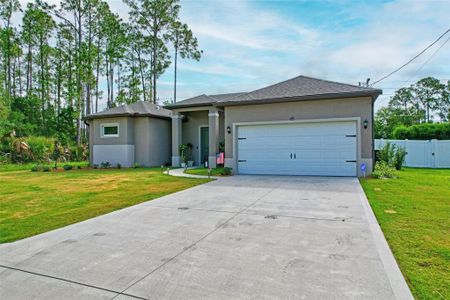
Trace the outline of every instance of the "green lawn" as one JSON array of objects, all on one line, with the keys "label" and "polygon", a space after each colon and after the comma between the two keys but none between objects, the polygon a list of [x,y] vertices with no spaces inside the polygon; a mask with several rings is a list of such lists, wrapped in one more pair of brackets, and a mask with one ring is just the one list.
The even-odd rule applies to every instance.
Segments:
[{"label": "green lawn", "polygon": [[372,179],[361,179],[361,183],[389,244],[415,297],[419,299],[450,299],[450,170],[420,169],[407,168],[400,172],[397,179],[382,180]]},{"label": "green lawn", "polygon": [[[185,173],[190,174],[197,175],[208,176],[208,168],[200,167],[199,168],[195,168],[186,170]],[[210,176],[224,176],[220,174],[222,173],[224,169],[223,167],[219,167],[217,168],[213,168],[212,167]]]},{"label": "green lawn", "polygon": [[199,179],[176,177],[162,174],[160,168],[141,168],[139,169],[88,169],[52,172],[6,171],[0,172],[0,243],[9,242],[31,236],[74,223],[142,202],[153,199],[209,181],[208,179]]}]

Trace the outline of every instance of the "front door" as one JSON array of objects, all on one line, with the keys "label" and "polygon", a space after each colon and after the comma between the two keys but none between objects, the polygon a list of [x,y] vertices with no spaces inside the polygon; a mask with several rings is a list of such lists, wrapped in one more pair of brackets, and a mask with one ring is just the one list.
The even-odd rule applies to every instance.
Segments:
[{"label": "front door", "polygon": [[201,127],[200,130],[200,165],[204,165],[206,160],[207,161],[208,161],[209,151],[209,128],[207,127]]}]

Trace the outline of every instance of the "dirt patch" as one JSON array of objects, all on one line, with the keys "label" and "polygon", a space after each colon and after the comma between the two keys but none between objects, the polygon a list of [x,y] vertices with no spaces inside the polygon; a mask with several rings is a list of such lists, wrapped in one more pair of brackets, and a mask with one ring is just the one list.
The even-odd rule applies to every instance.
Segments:
[{"label": "dirt patch", "polygon": [[398,213],[394,210],[384,210],[385,213],[391,214],[395,214]]}]

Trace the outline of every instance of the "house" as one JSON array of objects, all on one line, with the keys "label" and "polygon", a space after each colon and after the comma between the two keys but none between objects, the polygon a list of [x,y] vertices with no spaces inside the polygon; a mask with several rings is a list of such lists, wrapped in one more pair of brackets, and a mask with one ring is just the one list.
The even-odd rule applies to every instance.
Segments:
[{"label": "house", "polygon": [[219,143],[225,142],[225,166],[231,167],[235,173],[242,174],[352,176],[362,176],[361,166],[365,166],[367,174],[371,172],[373,163],[373,123],[374,103],[381,90],[300,76],[282,82],[249,92],[213,95],[201,95],[167,106],[172,112],[172,164],[177,166],[180,162],[178,148],[181,143],[191,143],[193,147],[194,161],[198,165],[208,161],[211,167],[215,167],[215,159]]},{"label": "house", "polygon": [[[364,167],[367,175],[371,172],[374,158],[373,135],[373,125],[374,101],[383,92],[378,89],[357,86],[302,76],[299,76],[276,84],[249,92],[209,95],[204,94],[166,106],[169,112],[161,108],[157,111],[165,116],[152,114],[149,119],[165,120],[171,116],[171,134],[159,132],[159,137],[148,139],[147,134],[156,134],[137,130],[136,116],[141,108],[149,106],[141,101],[133,110],[132,114],[124,117],[128,122],[128,132],[132,132],[135,152],[161,152],[160,139],[171,138],[171,165],[180,165],[179,145],[184,144],[192,144],[192,159],[195,165],[203,165],[206,161],[210,167],[216,167],[216,155],[219,151],[219,143],[225,143],[225,166],[231,167],[236,174],[294,175],[340,176],[362,176]],[[102,160],[108,148],[97,152],[99,139],[104,144],[110,141],[95,136],[102,132],[101,125],[107,119],[97,119],[100,114],[108,115],[107,123],[118,123],[109,110],[103,113],[89,116],[92,123],[94,163]],[[111,155],[116,158],[124,154],[120,153]],[[128,110],[129,106],[117,109]],[[146,143],[141,143],[139,139],[145,139]],[[146,151],[140,147],[150,147]],[[142,156],[135,154],[135,159]],[[132,161],[131,155],[128,161]]]},{"label": "house", "polygon": [[125,167],[129,167],[137,163],[143,166],[158,166],[170,163],[171,159],[171,111],[165,109],[160,106],[147,102],[140,101],[135,103],[121,106],[97,113],[86,116],[85,120],[89,126],[89,135],[90,165],[99,165],[103,162],[108,162],[113,166],[119,164]]}]

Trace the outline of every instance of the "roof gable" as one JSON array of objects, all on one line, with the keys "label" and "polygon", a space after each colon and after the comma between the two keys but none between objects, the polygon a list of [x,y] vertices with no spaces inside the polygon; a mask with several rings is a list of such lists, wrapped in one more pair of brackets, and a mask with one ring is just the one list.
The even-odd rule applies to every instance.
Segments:
[{"label": "roof gable", "polygon": [[341,83],[303,76],[299,76],[294,78],[278,83],[259,89],[249,92],[227,100],[221,101],[221,103],[246,102],[259,101],[271,99],[302,98],[303,97],[332,95],[334,96],[359,95],[377,95],[381,94],[381,90]]},{"label": "roof gable", "polygon": [[123,105],[100,112],[93,114],[87,115],[84,119],[92,119],[109,117],[128,116],[150,116],[162,118],[171,118],[171,111],[166,109],[158,105],[149,102],[141,101],[137,102]]},{"label": "roof gable", "polygon": [[314,99],[326,99],[342,97],[348,97],[369,96],[376,97],[382,93],[381,89],[376,89],[348,84],[314,78],[301,75],[294,78],[252,91],[244,93],[235,93],[211,95],[201,95],[166,106],[171,109],[176,108],[206,105],[229,105],[261,103],[271,101],[275,102],[292,101]]}]

